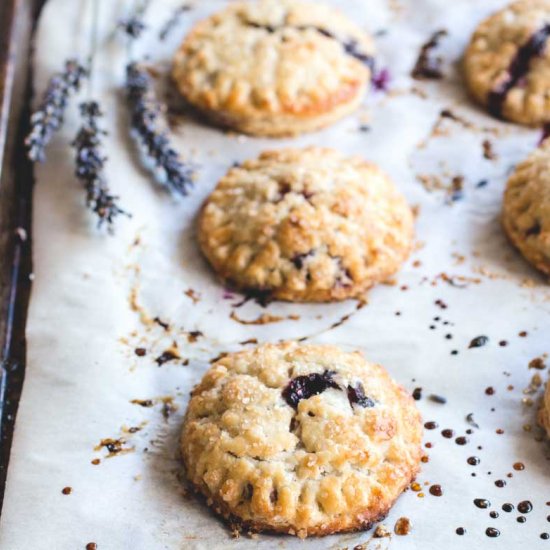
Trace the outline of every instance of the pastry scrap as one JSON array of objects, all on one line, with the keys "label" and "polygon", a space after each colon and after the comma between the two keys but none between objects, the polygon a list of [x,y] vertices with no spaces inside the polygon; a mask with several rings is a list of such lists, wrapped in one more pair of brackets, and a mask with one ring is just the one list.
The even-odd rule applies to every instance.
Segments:
[{"label": "pastry scrap", "polygon": [[471,93],[478,102],[486,107],[493,116],[526,125],[536,126],[550,122],[550,48],[548,44],[550,36],[550,0],[520,0],[499,11],[481,23],[473,35],[465,56],[465,71],[466,81]]},{"label": "pastry scrap", "polygon": [[263,152],[257,160],[250,160],[229,170],[206,201],[199,218],[199,240],[204,253],[216,271],[230,286],[252,294],[263,293],[275,299],[306,302],[332,301],[362,297],[368,288],[387,279],[397,271],[411,250],[413,233],[413,215],[404,198],[385,174],[376,166],[358,157],[347,157],[331,149],[313,147]]},{"label": "pastry scrap", "polygon": [[509,238],[527,260],[538,269],[550,276],[550,139],[548,139],[523,162],[518,165],[508,182],[504,197],[503,210],[503,226]]},{"label": "pastry scrap", "polygon": [[360,103],[371,77],[373,66],[373,43],[370,37],[338,11],[321,3],[296,0],[261,0],[257,2],[235,2],[222,11],[197,24],[185,39],[174,59],[173,76],[177,86],[186,100],[215,123],[254,135],[271,136],[292,135],[315,130],[330,124],[355,110]]},{"label": "pastry scrap", "polygon": [[386,515],[394,502],[417,474],[422,454],[421,444],[422,430],[421,418],[410,395],[392,379],[381,366],[370,363],[358,352],[349,353],[332,346],[301,346],[295,343],[265,344],[255,349],[227,355],[213,364],[198,386],[194,388],[185,418],[181,442],[182,454],[188,480],[216,512],[242,528],[292,534],[302,537],[366,529]]}]

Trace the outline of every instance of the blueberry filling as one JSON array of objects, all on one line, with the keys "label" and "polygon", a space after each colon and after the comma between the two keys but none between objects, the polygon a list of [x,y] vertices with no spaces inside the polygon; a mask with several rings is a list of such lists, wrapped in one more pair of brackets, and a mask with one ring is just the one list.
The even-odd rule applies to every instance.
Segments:
[{"label": "blueberry filling", "polygon": [[369,408],[375,405],[374,401],[365,394],[364,388],[361,382],[357,382],[354,386],[348,385],[347,390],[347,394],[349,402],[352,407],[356,404],[364,408]]},{"label": "blueberry filling", "polygon": [[528,229],[525,233],[526,237],[531,236],[536,236],[540,234],[542,229],[542,228],[539,222],[535,222],[533,226]]},{"label": "blueberry filling", "polygon": [[[347,54],[357,59],[370,69],[372,71],[374,71],[375,65],[374,57],[361,51],[358,43],[355,39],[351,39],[347,41],[340,41],[344,48]],[[333,38],[337,41],[336,37]]]},{"label": "blueberry filling", "polygon": [[351,271],[343,265],[342,258],[339,256],[332,256],[331,254],[331,258],[337,261],[338,273],[335,279],[335,283],[334,284],[335,288],[346,288],[352,286],[354,280]]},{"label": "blueberry filling", "polygon": [[[322,373],[314,373],[307,375],[299,376],[291,380],[283,391],[283,397],[288,404],[293,408],[297,408],[299,402],[303,399],[308,399],[313,396],[320,394],[330,388],[341,390],[344,389],[334,381],[335,371],[325,371]],[[364,388],[361,382],[357,382],[354,386],[350,385],[347,386],[347,395],[350,406],[357,405],[365,408],[369,408],[375,405],[374,401],[365,394]],[[293,430],[292,421],[291,423],[291,431]]]},{"label": "blueberry filling", "polygon": [[344,269],[346,270],[343,270],[343,274],[338,276],[336,279],[334,284],[335,288],[347,288],[353,285],[353,278],[350,271],[348,269]]},{"label": "blueberry filling", "polygon": [[[347,39],[341,39],[329,31],[321,27],[317,27],[309,25],[301,25],[292,27],[298,30],[305,30],[312,29],[324,36],[340,43],[347,54],[357,59],[367,66],[373,72],[375,64],[373,56],[362,52],[356,39],[351,38]],[[276,32],[278,30],[291,27],[287,25],[275,26],[248,21],[247,20],[247,25],[251,27],[264,30],[271,34]]]},{"label": "blueberry filling", "polygon": [[253,493],[253,486],[249,483],[248,483],[243,487],[242,494],[242,500],[247,501],[251,500]]},{"label": "blueberry filling", "polygon": [[313,396],[320,394],[330,388],[340,389],[339,385],[333,380],[334,371],[326,371],[322,373],[312,373],[308,375],[298,376],[290,381],[283,391],[283,397],[288,404],[293,408],[297,408],[299,402],[303,399],[308,399]]},{"label": "blueberry filling", "polygon": [[304,190],[299,193],[305,198],[305,200],[311,203],[310,199],[315,195],[315,193],[310,191]]},{"label": "blueberry filling", "polygon": [[305,259],[313,254],[313,251],[308,251],[310,252],[294,255],[290,260],[296,268],[296,269],[300,270],[303,268]]},{"label": "blueberry filling", "polygon": [[507,78],[497,87],[490,92],[488,98],[488,108],[490,113],[499,119],[502,115],[502,108],[508,94],[512,88],[522,83],[529,70],[530,63],[533,58],[541,56],[544,52],[547,40],[550,36],[550,24],[547,24],[532,35],[530,39],[519,49],[508,70]]},{"label": "blueberry filling", "polygon": [[271,26],[273,25],[262,24],[250,21],[246,21],[246,25],[253,28],[262,29],[266,31],[271,34],[275,32],[279,27]]}]

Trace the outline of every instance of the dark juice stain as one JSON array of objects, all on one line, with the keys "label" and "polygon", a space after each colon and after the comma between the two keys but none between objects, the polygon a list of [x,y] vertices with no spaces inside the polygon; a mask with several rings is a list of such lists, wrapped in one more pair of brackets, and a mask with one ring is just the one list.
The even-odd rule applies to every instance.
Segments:
[{"label": "dark juice stain", "polygon": [[443,396],[435,394],[431,394],[429,397],[430,400],[436,403],[441,404],[445,404],[447,403],[447,399]]},{"label": "dark juice stain", "polygon": [[456,534],[462,536],[466,533],[466,530],[462,527],[458,527],[456,530]]},{"label": "dark juice stain", "polygon": [[438,428],[439,425],[434,421],[429,421],[424,424],[425,429],[430,430],[432,430]]},{"label": "dark juice stain", "polygon": [[438,56],[433,56],[433,51],[439,44],[441,39],[447,35],[447,30],[439,30],[434,33],[426,43],[422,46],[416,62],[411,74],[414,79],[438,79],[442,78],[442,58]]},{"label": "dark juice stain", "polygon": [[497,529],[493,527],[488,527],[486,530],[486,535],[489,537],[494,538],[500,536],[500,531]]},{"label": "dark juice stain", "polygon": [[455,443],[462,446],[467,444],[470,441],[464,436],[460,436],[455,439]]},{"label": "dark juice stain", "polygon": [[514,470],[519,471],[521,471],[525,469],[525,465],[524,464],[520,462],[515,462],[513,466]]},{"label": "dark juice stain", "polygon": [[440,485],[438,484],[433,484],[429,489],[430,494],[431,494],[438,497],[443,495],[443,491]]},{"label": "dark juice stain", "polygon": [[506,481],[504,480],[496,480],[495,482],[495,486],[499,488],[502,488],[506,486]]},{"label": "dark juice stain", "polygon": [[159,356],[155,359],[155,362],[160,366],[170,361],[181,358],[179,356],[179,355],[172,350],[171,351],[170,349],[165,351]]},{"label": "dark juice stain", "polygon": [[526,500],[519,503],[517,506],[518,511],[522,514],[526,514],[532,511],[533,507],[531,502]]},{"label": "dark juice stain", "polygon": [[480,461],[479,457],[473,456],[472,456],[467,459],[467,463],[470,465],[475,466],[479,464],[480,462]]},{"label": "dark juice stain", "polygon": [[442,436],[448,439],[452,438],[454,435],[454,431],[451,429],[444,429],[441,433]]},{"label": "dark juice stain", "polygon": [[491,505],[490,501],[486,499],[480,498],[478,498],[473,501],[476,507],[483,509],[489,508]]},{"label": "dark juice stain", "polygon": [[506,503],[502,505],[502,510],[508,513],[512,512],[514,509],[514,505],[510,503]]},{"label": "dark juice stain", "polygon": [[472,339],[469,344],[468,348],[476,348],[481,347],[487,344],[489,340],[490,339],[486,336],[482,335]]}]

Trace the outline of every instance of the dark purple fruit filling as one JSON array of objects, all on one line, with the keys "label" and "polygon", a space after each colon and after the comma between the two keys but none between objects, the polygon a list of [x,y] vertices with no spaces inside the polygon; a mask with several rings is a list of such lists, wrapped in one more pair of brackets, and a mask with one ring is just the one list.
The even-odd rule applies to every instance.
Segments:
[{"label": "dark purple fruit filling", "polygon": [[[316,31],[324,36],[337,41],[341,44],[347,54],[357,59],[367,66],[372,71],[374,71],[375,64],[372,56],[361,51],[360,47],[357,40],[351,38],[347,40],[340,39],[337,36],[323,28],[313,27]],[[308,28],[307,26],[302,28]]]},{"label": "dark purple fruit filling", "polygon": [[248,483],[243,487],[242,494],[242,498],[244,501],[248,501],[252,499],[253,493],[253,486],[249,483]]},{"label": "dark purple fruit filling", "polygon": [[313,250],[311,250],[306,253],[298,254],[294,255],[290,260],[296,268],[296,269],[300,270],[303,268],[305,259],[310,256],[314,254]]},{"label": "dark purple fruit filling", "polygon": [[488,100],[488,108],[490,113],[497,118],[501,118],[503,105],[510,90],[523,82],[529,70],[530,63],[533,58],[541,56],[545,50],[547,40],[550,36],[550,24],[547,24],[538,31],[534,33],[528,41],[519,49],[508,70],[507,78],[496,88],[489,93]]},{"label": "dark purple fruit filling", "polygon": [[288,404],[293,408],[297,408],[299,402],[303,399],[308,399],[313,396],[320,394],[330,388],[341,389],[333,379],[335,371],[326,371],[322,373],[314,373],[307,375],[299,376],[291,380],[283,391],[283,397]]},{"label": "dark purple fruit filling", "polygon": [[347,394],[351,407],[355,404],[360,406],[364,408],[369,408],[375,405],[374,401],[365,394],[364,388],[361,382],[357,382],[354,386],[349,385],[347,388]]},{"label": "dark purple fruit filling", "polygon": [[[303,399],[308,399],[313,396],[320,394],[330,388],[344,390],[334,380],[335,371],[326,371],[322,373],[314,373],[307,375],[297,377],[291,380],[283,391],[283,397],[288,404],[293,408],[297,408],[299,402]],[[347,395],[350,406],[357,405],[364,408],[369,408],[375,406],[375,402],[365,394],[364,388],[361,382],[358,382],[353,385],[347,385]]]},{"label": "dark purple fruit filling", "polygon": [[542,134],[540,139],[539,144],[540,145],[548,138],[550,137],[550,121],[543,126]]},{"label": "dark purple fruit filling", "polygon": [[373,73],[375,68],[375,62],[374,57],[361,51],[359,45],[357,41],[353,39],[346,41],[340,41],[345,50],[347,54],[357,59],[369,68]]},{"label": "dark purple fruit filling", "polygon": [[[343,39],[338,37],[331,32],[321,27],[317,27],[309,25],[302,25],[293,27],[298,30],[305,30],[312,29],[324,36],[340,43],[347,54],[357,59],[367,66],[372,71],[374,71],[375,62],[373,56],[362,52],[356,39]],[[248,21],[247,25],[254,28],[262,29],[271,34],[279,30],[286,28],[291,28],[291,26],[287,25],[278,26],[266,25]]]},{"label": "dark purple fruit filling", "polygon": [[526,236],[537,236],[541,233],[542,229],[542,228],[539,222],[537,220],[526,232]]},{"label": "dark purple fruit filling", "polygon": [[270,25],[257,23],[252,21],[247,21],[246,25],[253,28],[262,29],[271,34],[275,32],[278,28],[283,28],[281,27],[277,27]]}]

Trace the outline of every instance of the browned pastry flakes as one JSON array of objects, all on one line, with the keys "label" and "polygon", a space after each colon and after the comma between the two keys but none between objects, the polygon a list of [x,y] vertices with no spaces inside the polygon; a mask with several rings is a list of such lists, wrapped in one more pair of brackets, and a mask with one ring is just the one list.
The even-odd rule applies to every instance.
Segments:
[{"label": "browned pastry flakes", "polygon": [[321,128],[354,111],[360,103],[371,77],[373,44],[371,38],[339,12],[321,3],[296,0],[261,0],[257,2],[234,2],[222,11],[197,24],[185,39],[174,60],[173,77],[177,87],[188,102],[216,123],[255,135],[274,136],[292,135]]},{"label": "browned pastry flakes", "polygon": [[367,289],[393,275],[408,255],[412,245],[413,215],[405,200],[385,174],[376,166],[358,157],[347,157],[333,150],[314,147],[264,152],[259,158],[230,169],[207,200],[199,217],[199,240],[204,253],[219,275],[232,286],[242,290],[268,292],[273,298],[292,301],[330,301],[362,297]]},{"label": "browned pastry flakes", "polygon": [[216,512],[248,529],[287,533],[302,537],[366,529],[386,515],[394,502],[417,474],[422,453],[421,445],[422,429],[421,419],[412,399],[403,388],[395,383],[381,366],[370,363],[358,352],[349,353],[332,346],[301,346],[295,343],[262,345],[258,348],[228,355],[214,363],[192,394],[184,422],[181,447],[187,477],[192,486],[206,497],[208,503]]}]

